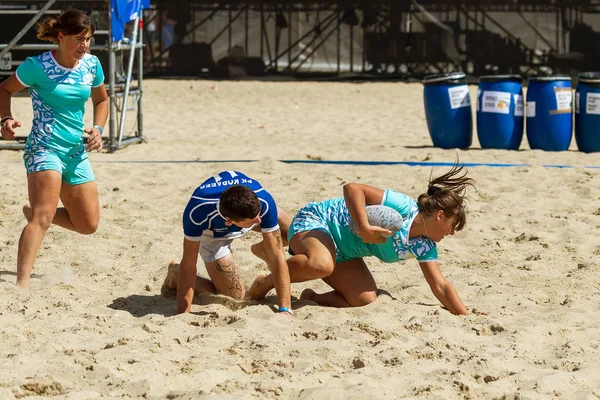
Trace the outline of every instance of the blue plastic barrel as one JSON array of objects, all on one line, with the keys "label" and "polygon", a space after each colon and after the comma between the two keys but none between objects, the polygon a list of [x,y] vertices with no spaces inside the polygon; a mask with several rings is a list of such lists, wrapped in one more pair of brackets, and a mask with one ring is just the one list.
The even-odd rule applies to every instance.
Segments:
[{"label": "blue plastic barrel", "polygon": [[571,78],[567,76],[550,76],[530,78],[527,93],[526,119],[527,137],[531,149],[539,149],[547,151],[563,151],[568,149],[572,136],[572,95]]},{"label": "blue plastic barrel", "polygon": [[600,73],[596,72],[588,72],[579,74],[579,80],[576,91],[575,108],[575,137],[579,150],[585,152],[600,152]]},{"label": "blue plastic barrel", "polygon": [[426,118],[431,138],[434,146],[447,149],[454,148],[468,148],[472,142],[472,117],[470,97],[465,73],[450,73],[426,76],[423,81],[424,87],[424,101]]},{"label": "blue plastic barrel", "polygon": [[482,148],[518,150],[522,140],[524,127],[524,105],[522,89],[522,78],[518,75],[493,75],[480,77],[477,102],[477,128],[479,141]]}]

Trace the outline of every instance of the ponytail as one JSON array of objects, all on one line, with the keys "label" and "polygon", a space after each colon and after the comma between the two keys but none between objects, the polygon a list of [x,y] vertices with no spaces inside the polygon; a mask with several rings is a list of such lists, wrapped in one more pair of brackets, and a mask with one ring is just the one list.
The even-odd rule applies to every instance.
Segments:
[{"label": "ponytail", "polygon": [[58,32],[56,28],[58,21],[51,17],[37,24],[37,38],[43,41],[48,41],[56,43],[58,42],[57,36]]},{"label": "ponytail", "polygon": [[37,37],[41,40],[46,41],[50,41],[54,43],[58,43],[58,33],[62,33],[65,35],[74,35],[87,32],[91,35],[95,32],[95,27],[92,23],[88,15],[81,11],[76,9],[70,9],[63,12],[57,19],[50,17],[37,24]]}]

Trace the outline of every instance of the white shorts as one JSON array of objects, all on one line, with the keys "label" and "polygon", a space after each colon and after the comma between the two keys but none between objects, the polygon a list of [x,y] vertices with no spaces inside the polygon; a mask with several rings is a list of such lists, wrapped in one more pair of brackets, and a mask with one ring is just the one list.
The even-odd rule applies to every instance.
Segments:
[{"label": "white shorts", "polygon": [[200,240],[199,253],[201,257],[204,262],[213,262],[231,254],[231,249],[230,245],[234,239],[218,238],[214,238],[207,235],[203,235]]}]

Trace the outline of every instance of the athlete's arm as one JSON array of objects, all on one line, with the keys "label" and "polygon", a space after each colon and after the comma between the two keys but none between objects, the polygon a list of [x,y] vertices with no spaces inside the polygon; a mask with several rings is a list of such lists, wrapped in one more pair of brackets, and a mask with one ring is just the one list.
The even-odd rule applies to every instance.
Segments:
[{"label": "athlete's arm", "polygon": [[93,123],[93,127],[84,131],[91,136],[88,141],[87,150],[89,151],[93,150],[102,151],[102,143],[101,132],[94,126],[100,126],[103,130],[108,116],[108,95],[104,84],[91,89],[91,97],[94,109]]},{"label": "athlete's arm", "polygon": [[196,267],[198,256],[200,241],[192,241],[184,238],[183,251],[183,256],[181,262],[180,261],[177,289],[177,313],[186,313],[190,311],[194,295],[194,290],[196,278]]},{"label": "athlete's arm", "polygon": [[392,232],[386,229],[370,225],[368,221],[366,212],[365,205],[381,205],[385,191],[368,185],[353,183],[348,183],[343,186],[343,190],[344,198],[350,214],[355,223],[364,242],[373,244],[386,242],[386,239],[382,237],[382,234],[390,235]]},{"label": "athlete's arm", "polygon": [[[25,86],[21,84],[14,74],[3,81],[0,85],[0,118],[12,116],[11,111],[11,99],[13,94],[25,88]],[[21,122],[14,120],[8,120],[1,126],[1,133],[2,137],[8,140],[13,140],[15,136],[14,128],[21,127]]]},{"label": "athlete's arm", "polygon": [[459,315],[464,315],[469,314],[469,312],[461,300],[450,282],[447,281],[442,274],[438,262],[434,261],[428,262],[421,262],[420,266],[425,277],[434,295],[452,314]]},{"label": "athlete's arm", "polygon": [[291,295],[289,271],[284,252],[284,246],[280,230],[278,229],[272,232],[263,233],[263,240],[269,265],[272,275],[274,286],[277,294],[279,307],[285,307],[291,310]]}]

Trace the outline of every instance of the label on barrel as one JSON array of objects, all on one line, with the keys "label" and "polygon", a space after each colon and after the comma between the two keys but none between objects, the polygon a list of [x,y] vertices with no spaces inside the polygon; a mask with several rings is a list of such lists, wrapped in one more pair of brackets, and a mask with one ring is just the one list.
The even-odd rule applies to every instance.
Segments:
[{"label": "label on barrel", "polygon": [[524,105],[523,96],[519,94],[513,94],[515,104],[515,108],[514,115],[517,116],[524,116]]},{"label": "label on barrel", "polygon": [[572,92],[571,88],[554,88],[555,93],[557,106],[557,111],[571,112],[572,106]]},{"label": "label on barrel", "polygon": [[589,114],[593,114],[600,115],[600,93],[587,93],[586,104],[586,113]]},{"label": "label on barrel", "polygon": [[484,91],[482,98],[482,112],[488,112],[505,114],[509,114],[510,110],[511,98],[511,93],[506,92],[490,91]]},{"label": "label on barrel", "polygon": [[536,115],[536,102],[534,101],[529,101],[527,102],[526,115],[528,117],[535,117]]},{"label": "label on barrel", "polygon": [[456,109],[462,107],[470,107],[471,103],[470,102],[469,90],[467,85],[462,85],[460,86],[452,87],[448,89],[449,96],[451,107],[452,109]]},{"label": "label on barrel", "polygon": [[575,111],[578,115],[580,112],[580,93],[576,93],[575,98]]}]

